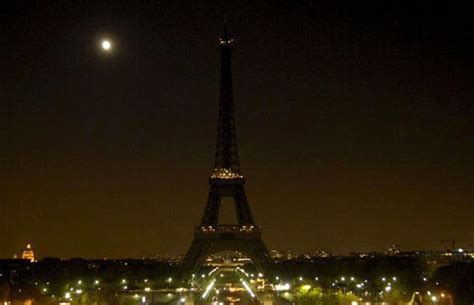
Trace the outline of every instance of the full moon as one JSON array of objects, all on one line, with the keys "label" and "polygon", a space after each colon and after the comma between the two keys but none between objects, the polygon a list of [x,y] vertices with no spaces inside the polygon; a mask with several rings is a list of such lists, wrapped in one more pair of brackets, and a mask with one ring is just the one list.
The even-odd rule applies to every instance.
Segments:
[{"label": "full moon", "polygon": [[103,50],[108,51],[110,50],[112,46],[110,41],[108,40],[103,40],[101,44]]}]

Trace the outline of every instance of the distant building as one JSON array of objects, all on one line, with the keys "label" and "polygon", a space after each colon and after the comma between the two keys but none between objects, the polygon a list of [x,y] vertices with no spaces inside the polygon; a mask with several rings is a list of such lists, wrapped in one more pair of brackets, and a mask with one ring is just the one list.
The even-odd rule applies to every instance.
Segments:
[{"label": "distant building", "polygon": [[390,245],[385,252],[385,254],[391,256],[398,255],[400,253],[400,249],[399,245],[397,245],[393,244],[395,245]]},{"label": "distant building", "polygon": [[287,250],[283,251],[273,249],[271,250],[270,251],[270,256],[271,256],[273,260],[278,261],[290,260],[295,257],[291,252]]},{"label": "distant building", "polygon": [[29,262],[35,262],[35,257],[33,249],[31,248],[31,244],[28,244],[26,248],[23,252],[22,255],[22,259],[26,259],[31,261]]}]

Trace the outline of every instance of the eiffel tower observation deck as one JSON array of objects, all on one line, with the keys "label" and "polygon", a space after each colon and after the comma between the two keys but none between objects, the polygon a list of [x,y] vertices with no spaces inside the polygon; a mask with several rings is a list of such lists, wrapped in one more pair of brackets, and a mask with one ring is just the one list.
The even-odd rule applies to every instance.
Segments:
[{"label": "eiffel tower observation deck", "polygon": [[[207,203],[200,224],[194,231],[194,239],[182,263],[182,267],[185,272],[193,272],[201,265],[206,258],[215,253],[225,251],[236,251],[249,256],[259,270],[264,271],[272,262],[269,253],[262,240],[260,227],[255,224],[244,189],[245,179],[241,173],[238,155],[234,110],[231,57],[234,42],[225,23],[223,32],[219,40],[220,60],[221,58],[220,72],[221,76],[220,81],[218,126],[216,150],[214,167],[209,179],[210,187]],[[237,218],[235,225],[219,224],[219,211],[224,198],[233,199]]]}]

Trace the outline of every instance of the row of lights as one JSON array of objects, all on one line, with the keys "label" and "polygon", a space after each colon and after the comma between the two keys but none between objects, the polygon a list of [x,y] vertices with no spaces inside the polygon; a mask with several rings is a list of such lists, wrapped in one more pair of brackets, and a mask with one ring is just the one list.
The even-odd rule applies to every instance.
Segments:
[{"label": "row of lights", "polygon": [[[173,281],[172,277],[168,277],[166,280],[166,282],[171,283]],[[100,281],[98,280],[96,280],[92,283],[95,285],[99,285],[100,283]],[[121,284],[127,284],[127,279],[122,279],[121,282]],[[83,281],[82,280],[78,280],[77,283],[77,285],[83,285]],[[149,281],[149,279],[144,279],[143,281],[144,283],[148,283]],[[37,281],[35,284],[36,285],[38,285]],[[49,282],[47,282],[47,285],[49,285]]]}]

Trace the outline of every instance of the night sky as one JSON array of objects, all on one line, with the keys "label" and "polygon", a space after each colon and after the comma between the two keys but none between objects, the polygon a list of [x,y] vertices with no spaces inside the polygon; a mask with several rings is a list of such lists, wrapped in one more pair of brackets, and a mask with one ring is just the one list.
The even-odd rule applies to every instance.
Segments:
[{"label": "night sky", "polygon": [[[267,247],[302,252],[323,249],[342,254],[358,251],[384,250],[389,244],[399,244],[402,250],[444,248],[440,240],[455,239],[461,247],[474,247],[474,46],[474,28],[468,8],[446,2],[440,7],[428,1],[370,1],[271,1],[96,1],[19,2],[13,7],[1,7],[0,47],[0,257],[11,257],[31,241],[39,257],[142,257],[159,253],[184,254],[191,242],[193,227],[199,223],[206,201],[216,139],[219,80],[219,54],[217,45],[226,9],[234,41],[233,66],[237,132],[242,173],[247,177],[246,191],[256,222],[262,226]],[[98,47],[103,36],[113,40],[114,50],[106,55]],[[222,217],[229,219],[231,208]]]}]

